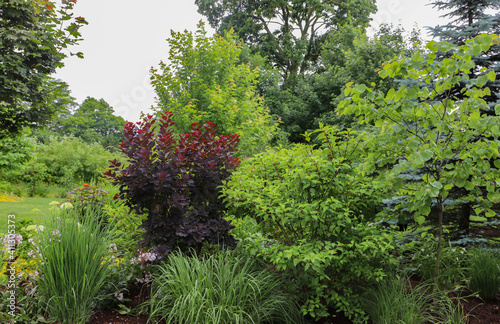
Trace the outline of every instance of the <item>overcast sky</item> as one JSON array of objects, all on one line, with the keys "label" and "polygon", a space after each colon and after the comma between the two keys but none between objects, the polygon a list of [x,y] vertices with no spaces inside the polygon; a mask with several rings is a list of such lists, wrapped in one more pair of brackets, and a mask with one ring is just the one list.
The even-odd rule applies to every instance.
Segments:
[{"label": "overcast sky", "polygon": [[[196,31],[196,25],[203,17],[197,13],[197,8],[193,0],[79,0],[75,8],[75,15],[85,17],[89,24],[81,29],[84,40],[72,51],[80,51],[84,53],[85,59],[70,57],[65,61],[65,66],[55,76],[68,83],[72,94],[80,104],[88,96],[106,100],[114,109],[116,114],[131,122],[139,120],[140,112],[151,112],[150,108],[154,103],[154,92],[149,83],[149,68],[162,60],[166,60],[168,56],[168,48],[165,40],[169,37],[170,30],[179,31],[189,30]],[[442,12],[436,12],[429,4],[432,0],[377,0],[378,12],[373,18],[373,27],[383,23],[401,24],[409,32],[415,24],[422,30],[422,35],[426,37],[425,27],[444,23],[443,19],[439,18]]]}]

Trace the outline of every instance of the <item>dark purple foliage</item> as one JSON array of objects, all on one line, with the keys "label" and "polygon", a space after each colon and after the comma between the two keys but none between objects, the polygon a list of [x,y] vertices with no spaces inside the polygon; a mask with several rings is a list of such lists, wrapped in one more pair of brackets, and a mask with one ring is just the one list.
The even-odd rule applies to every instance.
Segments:
[{"label": "dark purple foliage", "polygon": [[210,122],[202,126],[194,122],[189,133],[181,134],[178,143],[174,140],[172,114],[165,111],[158,120],[150,115],[145,116],[142,122],[125,124],[124,129],[125,140],[121,145],[121,150],[128,158],[130,165],[123,169],[120,162],[110,161],[110,169],[104,175],[120,186],[119,198],[125,200],[127,205],[140,214],[147,214],[147,218],[141,226],[145,229],[144,239],[140,244],[153,247],[161,259],[176,247],[186,250],[192,248],[199,250],[203,243],[234,245],[234,239],[228,232],[233,226],[222,217],[226,209],[225,203],[219,197],[219,188],[241,161],[233,156],[239,141],[239,135],[226,136],[222,135],[216,136],[216,126]]}]

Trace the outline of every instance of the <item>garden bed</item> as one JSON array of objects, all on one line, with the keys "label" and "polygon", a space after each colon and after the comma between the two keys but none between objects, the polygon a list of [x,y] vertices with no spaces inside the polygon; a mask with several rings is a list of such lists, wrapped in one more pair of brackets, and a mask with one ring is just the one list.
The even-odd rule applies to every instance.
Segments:
[{"label": "garden bed", "polygon": [[[461,302],[465,312],[469,314],[469,324],[495,324],[500,323],[500,299],[498,295],[494,301],[483,301],[479,298],[472,296],[463,299]],[[122,323],[125,324],[129,323],[140,324],[146,324],[148,319],[148,314],[141,314],[138,316],[134,316],[126,314],[120,314],[115,310],[98,310],[93,316],[90,323],[95,324],[107,324],[111,323],[116,324]],[[143,302],[149,299],[149,287],[136,284],[131,287],[129,291],[124,297],[130,300],[125,303],[125,306],[132,309],[136,307]],[[342,314],[338,314],[315,323],[320,324],[346,324],[353,323],[342,315]]]}]

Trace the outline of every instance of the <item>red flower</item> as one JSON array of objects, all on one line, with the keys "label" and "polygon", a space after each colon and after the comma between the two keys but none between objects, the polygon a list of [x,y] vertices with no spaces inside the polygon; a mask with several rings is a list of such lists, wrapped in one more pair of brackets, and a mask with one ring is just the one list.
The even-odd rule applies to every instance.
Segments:
[{"label": "red flower", "polygon": [[85,183],[82,185],[85,187],[89,187],[89,184]]}]

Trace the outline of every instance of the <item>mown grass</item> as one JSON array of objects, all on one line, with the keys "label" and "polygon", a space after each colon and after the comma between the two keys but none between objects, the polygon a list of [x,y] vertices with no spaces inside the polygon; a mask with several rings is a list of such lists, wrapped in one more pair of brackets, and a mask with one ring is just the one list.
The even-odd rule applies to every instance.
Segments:
[{"label": "mown grass", "polygon": [[41,223],[44,217],[49,214],[50,208],[50,203],[54,201],[62,202],[63,198],[24,198],[24,202],[0,202],[0,233],[6,233],[7,229],[8,215],[14,215],[17,217],[9,219],[17,221],[18,222],[23,219],[34,219],[37,224]]}]

